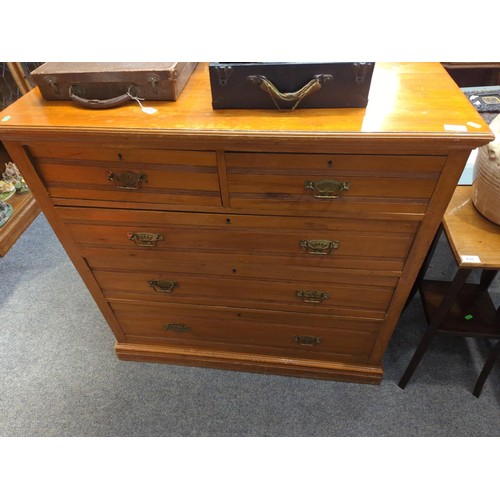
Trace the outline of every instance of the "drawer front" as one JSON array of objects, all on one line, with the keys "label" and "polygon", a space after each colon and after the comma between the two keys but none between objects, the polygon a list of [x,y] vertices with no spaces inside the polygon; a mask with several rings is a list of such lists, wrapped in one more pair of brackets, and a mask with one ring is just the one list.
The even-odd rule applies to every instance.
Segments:
[{"label": "drawer front", "polygon": [[80,246],[95,246],[120,249],[136,249],[144,254],[141,258],[149,258],[146,253],[167,252],[174,251],[197,255],[201,252],[260,254],[265,256],[306,257],[312,261],[329,264],[338,259],[346,259],[352,262],[358,261],[358,268],[366,268],[367,259],[387,263],[391,269],[400,270],[411,245],[417,225],[406,221],[366,221],[354,219],[324,219],[320,222],[314,219],[298,217],[294,218],[198,214],[155,212],[100,210],[86,210],[62,208],[57,211],[66,222],[73,240]]},{"label": "drawer front", "polygon": [[145,252],[140,249],[127,250],[97,247],[83,247],[79,250],[92,270],[132,271],[163,274],[180,273],[219,277],[237,276],[241,278],[276,280],[293,280],[299,282],[329,282],[387,287],[395,288],[401,272],[391,268],[398,266],[399,260],[381,259],[332,258],[327,255],[269,256],[240,253],[197,252],[195,259],[192,253],[181,251],[157,252]]},{"label": "drawer front", "polygon": [[140,203],[144,204],[187,205],[217,207],[221,206],[218,171],[215,152],[194,152],[150,149],[86,148],[76,145],[35,145],[29,146],[36,168],[56,204],[58,199],[72,199]]},{"label": "drawer front", "polygon": [[424,214],[426,206],[432,194],[444,163],[444,157],[434,156],[343,155],[304,154],[226,153],[225,157],[231,206],[235,208],[281,210],[293,212],[312,211],[322,215],[332,212],[371,212]]},{"label": "drawer front", "polygon": [[179,346],[210,347],[248,351],[257,350],[261,352],[276,350],[286,354],[304,357],[318,358],[330,355],[368,357],[380,326],[380,322],[369,320],[335,318],[324,315],[311,315],[232,308],[214,307],[207,308],[196,306],[180,305],[158,306],[138,304],[131,302],[110,302],[128,342],[141,342],[146,341]]},{"label": "drawer front", "polygon": [[157,272],[142,273],[138,272],[124,272],[97,270],[94,275],[107,299],[125,299],[146,300],[168,303],[186,303],[248,307],[256,309],[283,310],[307,313],[332,314],[343,316],[383,319],[393,293],[392,287],[371,286],[367,284],[353,284],[318,281],[295,282],[267,280],[256,280],[241,278],[235,274],[226,278],[185,274],[174,272],[167,273]]}]

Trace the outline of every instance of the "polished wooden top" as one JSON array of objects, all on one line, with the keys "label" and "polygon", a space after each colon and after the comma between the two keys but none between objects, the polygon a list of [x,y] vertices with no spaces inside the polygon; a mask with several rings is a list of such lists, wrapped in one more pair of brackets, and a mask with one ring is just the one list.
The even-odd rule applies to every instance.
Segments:
[{"label": "polished wooden top", "polygon": [[443,225],[451,247],[459,267],[470,268],[483,268],[500,269],[500,226],[483,217],[475,208],[471,200],[472,186],[458,186],[449,204],[443,219]]},{"label": "polished wooden top", "polygon": [[207,63],[200,63],[176,102],[149,101],[143,105],[158,109],[157,113],[150,115],[143,112],[138,103],[133,101],[121,107],[108,110],[88,110],[64,101],[45,101],[37,88],[21,98],[0,114],[0,139],[10,139],[16,134],[55,132],[72,133],[83,131],[111,136],[125,132],[140,134],[144,133],[206,135],[277,137],[285,135],[332,137],[345,137],[402,138],[431,137],[437,141],[460,142],[474,147],[491,141],[494,137],[483,120],[439,63],[377,63],[373,74],[368,107],[364,109],[299,109],[292,111],[268,110],[212,110],[211,96]]}]

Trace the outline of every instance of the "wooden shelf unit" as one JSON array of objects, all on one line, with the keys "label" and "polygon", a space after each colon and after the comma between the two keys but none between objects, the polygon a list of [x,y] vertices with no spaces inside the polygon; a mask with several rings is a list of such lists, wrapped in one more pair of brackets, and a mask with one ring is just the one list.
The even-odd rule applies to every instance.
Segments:
[{"label": "wooden shelf unit", "polygon": [[13,207],[13,213],[6,223],[0,229],[0,257],[4,257],[18,239],[34,220],[40,212],[40,210],[32,194],[29,191],[28,193],[16,194],[6,201]]},{"label": "wooden shelf unit", "polygon": [[[6,223],[0,229],[0,257],[4,257],[14,244],[40,212],[40,210],[32,194],[28,193],[16,194],[6,201],[13,207],[13,213]],[[5,88],[11,88],[12,92],[8,100],[6,98],[6,105],[17,99],[16,95],[18,96],[23,95],[30,91],[32,87],[27,72],[33,65],[37,65],[40,63],[1,63],[5,73],[5,78],[9,80],[5,84]],[[5,168],[5,164],[12,160],[0,141],[0,181]],[[17,95],[13,90],[18,90]]]}]

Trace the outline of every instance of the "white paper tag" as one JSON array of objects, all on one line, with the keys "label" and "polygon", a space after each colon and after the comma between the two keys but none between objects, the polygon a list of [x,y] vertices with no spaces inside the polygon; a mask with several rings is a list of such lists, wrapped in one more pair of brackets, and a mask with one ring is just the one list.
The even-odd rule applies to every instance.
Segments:
[{"label": "white paper tag", "polygon": [[461,255],[461,259],[463,263],[481,263],[479,256],[469,255]]},{"label": "white paper tag", "polygon": [[149,107],[145,107],[141,106],[143,112],[147,113],[148,114],[153,114],[157,112],[158,110],[155,108]]},{"label": "white paper tag", "polygon": [[139,98],[134,96],[128,92],[127,93],[129,97],[137,102],[141,108],[142,111],[148,114],[153,114],[157,112],[158,111],[156,108],[148,107],[144,107],[140,101],[145,99],[143,98]]}]

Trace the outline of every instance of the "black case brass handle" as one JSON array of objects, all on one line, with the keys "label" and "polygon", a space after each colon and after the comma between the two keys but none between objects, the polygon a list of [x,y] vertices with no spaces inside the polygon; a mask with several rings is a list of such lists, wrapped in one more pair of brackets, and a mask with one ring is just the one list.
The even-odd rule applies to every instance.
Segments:
[{"label": "black case brass handle", "polygon": [[304,190],[313,190],[313,197],[320,199],[335,199],[339,198],[342,192],[349,190],[350,186],[350,181],[342,181],[327,179],[322,180],[316,181],[306,180],[304,183]]},{"label": "black case brass handle", "polygon": [[321,342],[321,338],[317,337],[309,336],[295,336],[294,339],[299,345],[310,346],[316,346],[320,344]]},{"label": "black case brass handle", "polygon": [[316,75],[301,88],[294,92],[281,92],[276,87],[269,79],[262,75],[249,75],[246,80],[254,84],[258,85],[258,87],[269,95],[278,109],[281,109],[280,104],[293,104],[292,110],[296,108],[302,100],[309,95],[320,90],[325,83],[333,79],[332,75],[325,74]]},{"label": "black case brass handle", "polygon": [[329,292],[323,292],[314,290],[310,291],[298,290],[296,292],[297,297],[301,298],[302,302],[306,303],[319,304],[330,297]]},{"label": "black case brass handle", "polygon": [[340,244],[338,240],[333,241],[327,240],[299,240],[299,246],[304,249],[305,249],[306,253],[314,255],[330,255],[333,249],[338,249]]},{"label": "black case brass handle", "polygon": [[179,287],[178,283],[174,281],[156,280],[148,280],[147,282],[149,286],[155,290],[156,292],[165,293],[171,293],[175,290],[174,289]]},{"label": "black case brass handle", "polygon": [[113,183],[117,189],[134,190],[138,190],[142,188],[142,184],[147,182],[147,178],[146,174],[130,171],[115,172],[109,171],[107,173],[107,179]]},{"label": "black case brass handle", "polygon": [[128,232],[127,235],[128,239],[134,242],[137,246],[144,247],[156,247],[158,242],[164,240],[163,234],[157,233],[142,233],[144,232],[134,233]]}]

